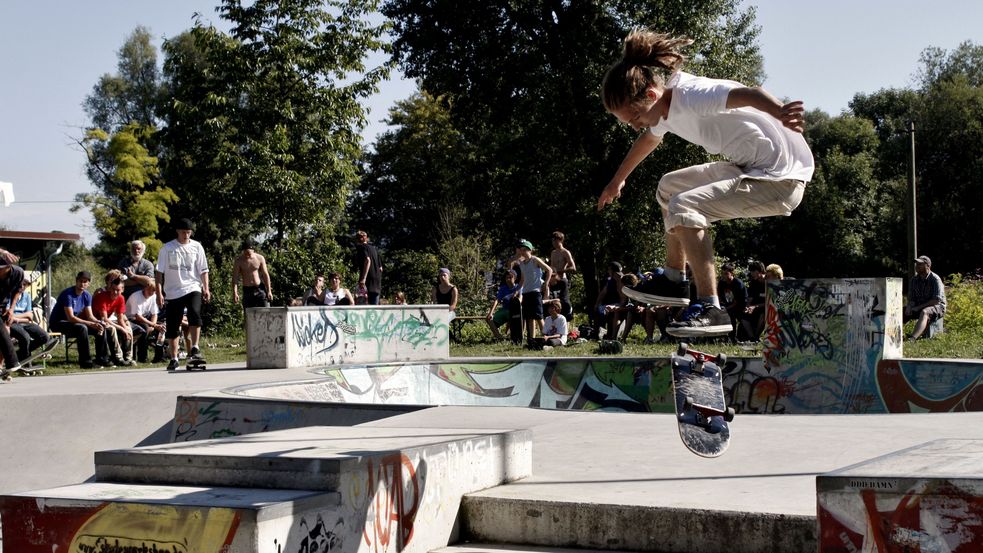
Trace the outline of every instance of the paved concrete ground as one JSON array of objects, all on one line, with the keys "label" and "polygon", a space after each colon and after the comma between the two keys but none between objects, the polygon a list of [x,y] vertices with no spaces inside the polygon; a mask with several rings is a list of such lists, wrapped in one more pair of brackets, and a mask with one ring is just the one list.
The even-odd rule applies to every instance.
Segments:
[{"label": "paved concrete ground", "polygon": [[[719,459],[703,459],[688,452],[679,441],[673,415],[648,414],[568,412],[496,407],[436,407],[367,424],[382,427],[410,427],[530,429],[533,433],[533,476],[522,481],[472,494],[477,498],[523,502],[535,501],[635,507],[639,510],[690,509],[814,517],[816,508],[815,477],[819,474],[939,438],[983,438],[983,413],[794,416],[739,415],[733,424],[731,448]],[[5,423],[0,494],[82,482],[93,473],[92,452],[166,441],[177,395],[246,384],[311,378],[306,369],[251,370],[229,364],[200,373],[141,370],[16,379],[12,384],[0,385],[0,416]]]}]

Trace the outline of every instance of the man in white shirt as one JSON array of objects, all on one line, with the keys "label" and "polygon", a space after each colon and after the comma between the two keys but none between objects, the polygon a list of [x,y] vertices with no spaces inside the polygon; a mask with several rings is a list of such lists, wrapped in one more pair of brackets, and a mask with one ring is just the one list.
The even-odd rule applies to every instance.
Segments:
[{"label": "man in white shirt", "polygon": [[143,287],[141,291],[131,294],[126,303],[126,315],[130,323],[136,350],[137,360],[141,363],[147,362],[147,357],[150,341],[155,342],[153,364],[163,361],[163,346],[156,346],[158,336],[163,338],[165,330],[164,324],[158,323],[159,310],[156,295],[156,285],[152,283]]},{"label": "man in white shirt", "polygon": [[188,360],[202,360],[198,345],[202,321],[201,314],[202,302],[210,302],[209,271],[208,264],[203,247],[198,241],[192,239],[194,224],[188,219],[179,219],[175,225],[177,238],[165,244],[159,253],[156,269],[156,291],[158,307],[164,307],[164,299],[167,299],[166,314],[166,334],[170,360],[166,369],[172,371],[178,368],[178,340],[181,334],[181,325],[186,308],[191,340],[191,351]]}]

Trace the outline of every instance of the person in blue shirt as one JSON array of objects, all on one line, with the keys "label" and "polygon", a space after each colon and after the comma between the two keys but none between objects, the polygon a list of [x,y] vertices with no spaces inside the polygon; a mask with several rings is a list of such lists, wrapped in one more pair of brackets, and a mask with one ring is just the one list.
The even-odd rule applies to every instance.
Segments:
[{"label": "person in blue shirt", "polygon": [[29,279],[24,279],[20,295],[13,307],[13,317],[10,332],[13,338],[17,339],[17,355],[20,360],[25,360],[36,350],[42,346],[49,346],[49,336],[42,327],[33,321],[33,304],[31,295],[27,288],[30,283]]},{"label": "person in blue shirt", "polygon": [[515,271],[510,269],[503,274],[500,285],[493,302],[486,316],[487,322],[495,339],[500,341],[504,339],[498,328],[507,323],[510,317],[510,301],[519,297],[521,288],[517,283],[517,277]]},{"label": "person in blue shirt", "polygon": [[67,337],[75,338],[78,349],[80,366],[87,369],[95,367],[90,353],[89,340],[89,334],[101,336],[104,332],[105,328],[94,315],[92,311],[92,296],[87,290],[91,280],[91,274],[85,270],[77,273],[75,285],[62,291],[59,295],[49,320],[49,329],[56,332],[60,332]]}]

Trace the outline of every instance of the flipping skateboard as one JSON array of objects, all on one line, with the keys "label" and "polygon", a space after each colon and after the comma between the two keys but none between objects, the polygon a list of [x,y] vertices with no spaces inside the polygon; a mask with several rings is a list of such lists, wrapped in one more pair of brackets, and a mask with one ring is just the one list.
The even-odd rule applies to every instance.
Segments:
[{"label": "flipping skateboard", "polygon": [[726,357],[722,354],[711,356],[701,352],[689,349],[688,343],[680,343],[671,360],[676,415],[680,437],[685,446],[695,454],[705,457],[716,457],[722,455],[729,445],[730,431],[728,423],[733,420],[734,410],[726,406],[722,383],[720,366],[726,363]]},{"label": "flipping skateboard", "polygon": [[188,357],[186,362],[185,369],[189,371],[194,371],[199,370],[203,371],[206,370],[206,361],[204,357],[200,355],[193,355]]}]

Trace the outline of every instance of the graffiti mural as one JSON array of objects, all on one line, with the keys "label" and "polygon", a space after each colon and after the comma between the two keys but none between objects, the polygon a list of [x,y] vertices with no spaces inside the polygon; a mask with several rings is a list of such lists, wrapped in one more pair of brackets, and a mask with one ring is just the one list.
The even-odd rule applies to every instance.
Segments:
[{"label": "graffiti mural", "polygon": [[[982,442],[971,440],[938,440],[836,472],[820,476],[817,481],[820,549],[821,553],[845,553],[862,552],[877,553],[924,552],[966,553],[980,551],[983,540],[983,490],[980,485],[978,463]],[[870,476],[886,472],[892,477]],[[919,472],[921,477],[904,477]],[[933,474],[946,474],[946,477],[932,477]]]},{"label": "graffiti mural", "polygon": [[359,306],[355,307],[298,307],[254,309],[247,311],[247,355],[249,368],[341,365],[374,362],[399,361],[445,358],[449,356],[448,309],[434,306]]}]

